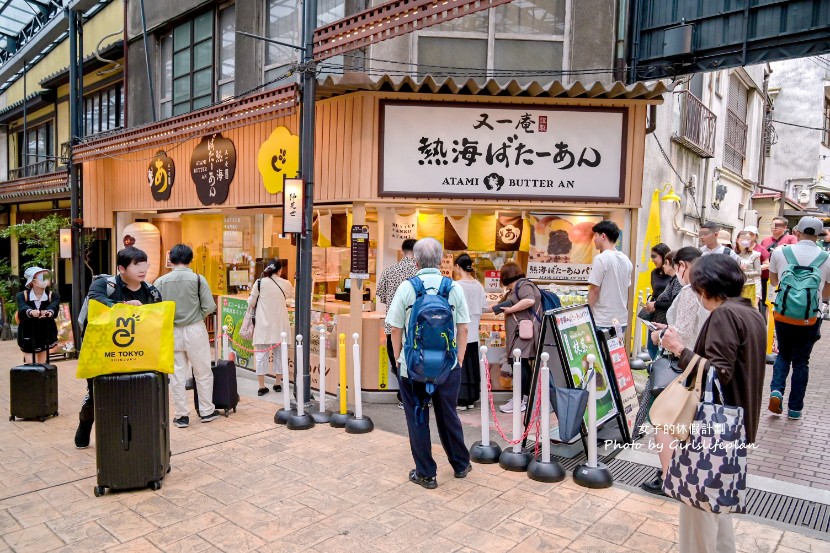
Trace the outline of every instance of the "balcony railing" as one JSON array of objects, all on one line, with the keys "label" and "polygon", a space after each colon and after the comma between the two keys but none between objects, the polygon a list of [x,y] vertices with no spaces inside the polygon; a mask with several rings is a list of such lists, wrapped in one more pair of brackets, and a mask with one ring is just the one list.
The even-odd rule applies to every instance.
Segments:
[{"label": "balcony railing", "polygon": [[676,93],[678,96],[680,111],[679,124],[672,138],[675,141],[690,149],[702,157],[709,158],[714,157],[716,126],[717,116],[689,91],[684,90]]},{"label": "balcony railing", "polygon": [[731,110],[727,110],[726,135],[724,155],[724,165],[739,174],[741,174],[746,153],[747,137],[747,125]]},{"label": "balcony railing", "polygon": [[23,167],[11,169],[9,169],[8,180],[14,180],[26,177],[30,177],[56,172],[56,160],[52,159],[53,160],[46,160]]}]

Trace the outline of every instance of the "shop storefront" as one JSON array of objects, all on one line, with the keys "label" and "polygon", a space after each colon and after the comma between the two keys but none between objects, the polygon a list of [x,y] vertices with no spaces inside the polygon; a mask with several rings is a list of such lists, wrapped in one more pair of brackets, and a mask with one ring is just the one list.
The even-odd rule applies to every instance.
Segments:
[{"label": "shop storefront", "polygon": [[[662,85],[625,87],[537,86],[513,89],[495,84],[484,89],[433,87],[409,81],[392,86],[388,80],[358,86],[329,80],[321,85],[317,109],[312,327],[327,327],[327,367],[336,368],[336,335],[361,332],[363,388],[371,393],[393,389],[397,384],[387,369],[382,310],[373,295],[381,270],[397,261],[402,240],[432,236],[443,242],[446,252],[443,269],[449,275],[454,256],[463,251],[473,256],[478,276],[494,303],[500,297],[499,268],[509,260],[517,261],[532,279],[555,288],[567,302],[575,302],[585,295],[587,275],[594,253],[591,226],[605,217],[616,221],[624,231],[619,247],[634,259],[648,104],[661,102]],[[165,272],[166,251],[177,242],[189,243],[197,254],[193,268],[207,277],[221,309],[221,322],[237,329],[251,284],[261,271],[262,260],[274,257],[286,260],[285,277],[294,280],[296,251],[291,238],[283,233],[283,177],[295,177],[299,152],[299,108],[295,108],[293,91],[279,89],[227,106],[220,105],[84,145],[80,154],[84,160],[84,226],[113,229],[118,247],[133,241],[147,250],[159,275]],[[370,237],[368,280],[349,280],[351,225],[367,225]],[[491,363],[499,364],[506,355],[503,319],[490,315],[483,319],[479,339],[490,348]],[[312,385],[316,386],[320,352],[315,336],[311,342]],[[240,350],[238,365],[252,367],[251,357]],[[494,387],[499,390],[498,371],[494,371]]]}]

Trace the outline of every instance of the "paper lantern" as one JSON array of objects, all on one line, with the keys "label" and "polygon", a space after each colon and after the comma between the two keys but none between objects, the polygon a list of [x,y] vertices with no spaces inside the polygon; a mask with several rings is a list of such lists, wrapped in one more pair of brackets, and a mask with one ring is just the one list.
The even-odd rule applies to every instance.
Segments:
[{"label": "paper lantern", "polygon": [[159,274],[161,254],[161,246],[160,231],[155,225],[145,222],[136,222],[128,225],[123,229],[121,237],[121,247],[133,246],[142,250],[147,254],[149,265],[146,277],[147,283],[152,283],[157,278]]}]

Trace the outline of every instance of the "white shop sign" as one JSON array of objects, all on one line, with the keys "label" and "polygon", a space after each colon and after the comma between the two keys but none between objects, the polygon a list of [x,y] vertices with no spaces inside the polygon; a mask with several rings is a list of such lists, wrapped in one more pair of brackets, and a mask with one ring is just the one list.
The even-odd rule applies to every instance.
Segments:
[{"label": "white shop sign", "polygon": [[625,166],[625,110],[529,106],[504,107],[491,105],[423,104],[384,102],[381,106],[381,133],[379,192],[381,196],[460,197],[507,199],[577,200],[623,202]]}]

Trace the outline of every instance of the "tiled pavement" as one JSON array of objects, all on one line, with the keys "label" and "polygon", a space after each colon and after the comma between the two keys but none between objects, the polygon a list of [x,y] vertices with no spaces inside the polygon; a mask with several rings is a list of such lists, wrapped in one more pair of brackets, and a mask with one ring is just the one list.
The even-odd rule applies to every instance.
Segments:
[{"label": "tiled pavement", "polygon": [[[61,416],[43,423],[0,420],[0,551],[230,551],[406,552],[500,551],[557,552],[677,551],[677,505],[618,485],[606,490],[586,490],[569,480],[553,485],[534,483],[523,474],[504,472],[496,466],[477,466],[465,480],[455,480],[445,462],[440,464],[438,490],[427,491],[406,481],[412,463],[405,437],[380,430],[356,437],[323,425],[308,431],[292,431],[273,425],[274,404],[244,396],[238,413],[211,423],[172,429],[173,469],[158,492],[146,490],[93,497],[95,464],[94,449],[76,450],[71,443],[84,384],[74,378],[75,362],[59,362]],[[830,543],[788,527],[739,516],[736,520],[739,552],[830,552]],[[19,357],[13,343],[2,342],[0,356],[9,365]],[[7,376],[0,383],[0,409],[8,411]]]}]

